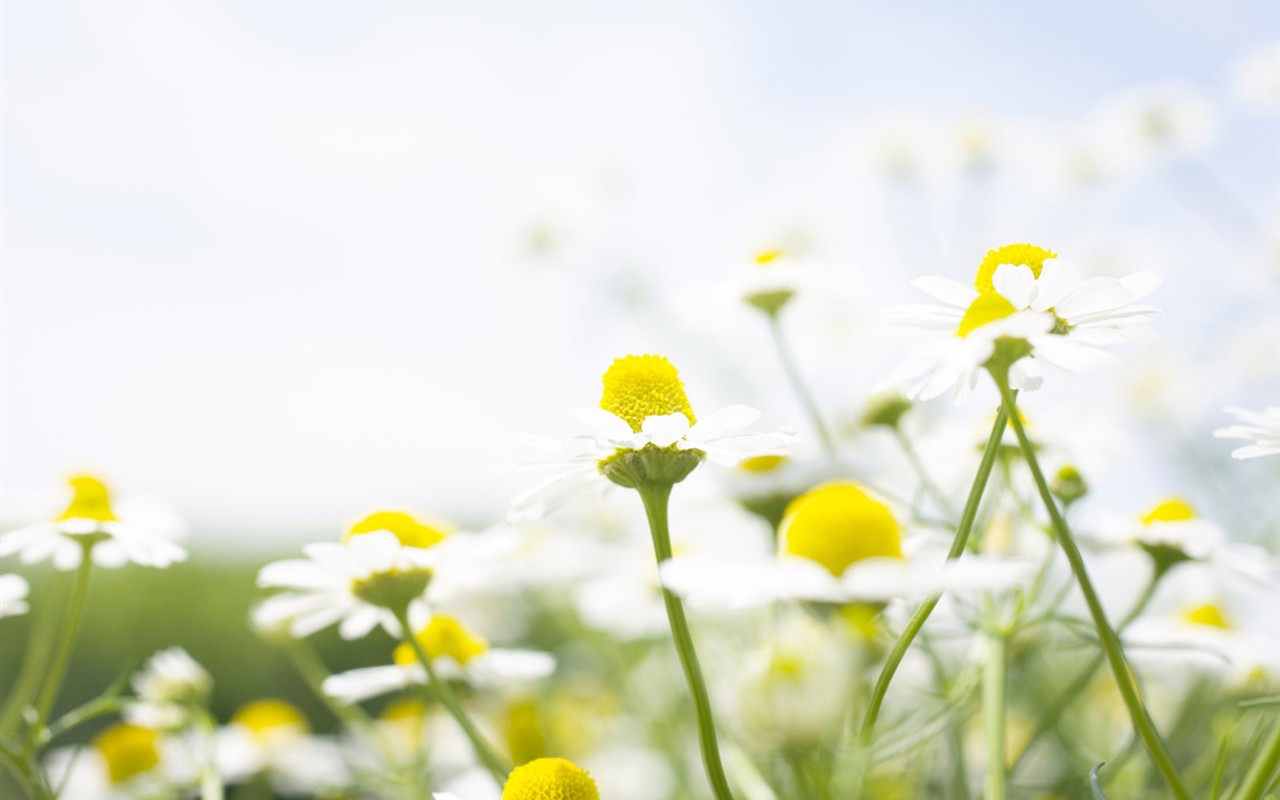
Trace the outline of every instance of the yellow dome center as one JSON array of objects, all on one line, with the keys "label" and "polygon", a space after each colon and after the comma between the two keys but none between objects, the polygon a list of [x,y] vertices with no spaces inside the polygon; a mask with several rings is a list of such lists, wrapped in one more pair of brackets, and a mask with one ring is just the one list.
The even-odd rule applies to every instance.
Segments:
[{"label": "yellow dome center", "polygon": [[787,456],[779,455],[762,455],[748,458],[740,462],[739,466],[742,470],[753,473],[767,473],[776,470],[785,464],[788,460]]},{"label": "yellow dome center", "polygon": [[754,259],[755,264],[763,266],[767,265],[783,257],[785,254],[783,250],[776,248],[770,248],[757,253]]},{"label": "yellow dome center", "polygon": [[252,702],[240,708],[231,719],[231,723],[241,725],[253,733],[256,738],[263,740],[307,734],[311,728],[304,714],[292,704],[276,699],[265,699]]},{"label": "yellow dome center", "polygon": [[1175,522],[1188,521],[1193,519],[1197,516],[1191,506],[1181,499],[1174,498],[1161,502],[1141,517],[1142,523],[1148,525],[1157,522]]},{"label": "yellow dome center", "polygon": [[106,729],[93,738],[93,744],[106,763],[109,779],[114,784],[122,783],[138,775],[154,769],[159,763],[160,757],[157,745],[158,735],[154,730],[122,722]]},{"label": "yellow dome center", "polygon": [[781,553],[807,558],[823,566],[837,578],[853,563],[867,558],[878,557],[901,558],[901,528],[888,507],[871,497],[853,482],[832,482],[814,489],[793,500],[786,510],[779,529]]},{"label": "yellow dome center", "polygon": [[587,772],[567,760],[558,758],[541,758],[518,767],[511,772],[504,787],[500,800],[600,800],[599,792],[594,781]]},{"label": "yellow dome center", "polygon": [[1017,310],[1010,301],[994,291],[988,291],[979,295],[971,304],[964,314],[956,332],[958,336],[965,337],[978,328],[987,324],[1013,315]]},{"label": "yellow dome center", "polygon": [[1030,266],[1035,278],[1039,277],[1045,261],[1058,257],[1054,251],[1031,244],[1010,244],[988,251],[979,267],[974,284],[978,291],[984,293],[994,291],[993,276],[998,267],[1005,264]]},{"label": "yellow dome center", "polygon": [[1185,610],[1182,617],[1186,622],[1196,625],[1213,627],[1225,630],[1229,630],[1233,627],[1230,621],[1219,607],[1213,604],[1205,604]]},{"label": "yellow dome center", "polygon": [[[416,637],[423,650],[430,659],[434,660],[447,655],[460,665],[464,665],[472,659],[488,650],[489,646],[485,639],[472,631],[455,618],[447,615],[436,615]],[[416,654],[408,644],[401,644],[396,649],[393,656],[395,663],[402,665],[417,663]]]},{"label": "yellow dome center", "polygon": [[373,512],[356,523],[344,534],[343,541],[347,542],[359,535],[384,530],[391,532],[406,547],[428,548],[443,541],[448,534],[444,526],[424,524],[405,511],[384,511]]},{"label": "yellow dome center", "polygon": [[73,491],[73,497],[66,511],[57,520],[80,519],[87,519],[105,522],[117,519],[111,507],[110,494],[105,484],[96,477],[88,475],[76,475],[67,480]]},{"label": "yellow dome center", "polygon": [[682,412],[692,425],[696,420],[676,368],[665,357],[657,355],[631,355],[615,360],[603,376],[603,391],[600,407],[628,422],[634,432],[640,432],[643,421],[650,416],[659,416]]}]

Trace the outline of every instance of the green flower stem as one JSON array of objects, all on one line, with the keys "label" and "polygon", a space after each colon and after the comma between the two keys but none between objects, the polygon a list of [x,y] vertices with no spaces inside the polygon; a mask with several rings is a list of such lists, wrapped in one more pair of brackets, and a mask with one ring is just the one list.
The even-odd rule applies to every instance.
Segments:
[{"label": "green flower stem", "polygon": [[1191,794],[1172,761],[1143,703],[1117,634],[1108,621],[1103,607],[1086,569],[1082,555],[1054,498],[1038,461],[1034,447],[1026,432],[1016,408],[1016,400],[1008,380],[1007,365],[1004,369],[993,368],[991,372],[1000,390],[1004,406],[1042,501],[1049,515],[1057,541],[1067,558],[1074,576],[1088,607],[1105,654],[1115,678],[1135,730],[1141,738],[1153,762],[1166,779],[1175,796],[1182,800],[1190,800]]},{"label": "green flower stem", "polygon": [[0,737],[8,737],[16,732],[23,718],[23,713],[37,693],[58,632],[54,620],[57,615],[56,605],[51,602],[33,603],[31,623],[19,671],[11,686],[0,715]]},{"label": "green flower stem", "polygon": [[[664,587],[662,591],[673,639],[695,707],[701,754],[707,776],[716,800],[733,800],[721,759],[710,702],[681,599]],[[637,487],[647,515],[658,565],[672,557],[668,517],[668,508],[672,483],[644,483]]]},{"label": "green flower stem", "polygon": [[815,430],[827,454],[835,456],[836,450],[835,441],[826,425],[816,402],[801,374],[783,331],[779,315],[775,313],[768,315],[770,332],[786,377]]},{"label": "green flower stem", "polygon": [[1005,720],[1006,716],[1007,658],[1008,643],[1005,633],[1001,631],[993,631],[988,634],[988,650],[984,673],[982,694],[986,737],[987,777],[985,800],[1006,800],[1006,751],[1005,747],[1006,733]]},{"label": "green flower stem", "polygon": [[902,430],[900,426],[894,426],[893,430],[895,437],[916,474],[923,488],[934,500],[938,507],[947,517],[949,522],[955,519],[955,513],[949,500],[933,480],[910,439]]},{"label": "green flower stem", "polygon": [[[1059,695],[1057,699],[1040,718],[1035,729],[1022,748],[1010,769],[1010,774],[1014,774],[1041,737],[1053,729],[1063,713],[1075,703],[1097,671],[1105,662],[1105,657],[1100,653],[1094,656]],[[1122,632],[1140,616],[1150,602],[1163,575],[1164,570],[1158,570],[1152,576],[1143,592],[1130,611],[1116,628],[1118,634]]]},{"label": "green flower stem", "polygon": [[503,785],[513,767],[487,743],[478,729],[462,707],[451,687],[437,675],[429,658],[413,633],[406,609],[396,610],[396,617],[402,629],[404,641],[411,647],[427,674],[429,687],[434,691],[446,709],[462,729],[470,742],[477,756],[499,785]]},{"label": "green flower stem", "polygon": [[[873,689],[860,732],[864,745],[869,743],[882,703],[895,673],[910,646],[940,600],[940,595],[925,600],[910,619],[887,657]],[[997,414],[964,508],[947,559],[952,560],[957,559],[964,553],[990,476],[996,460],[1008,418],[1006,410],[1003,405]]]},{"label": "green flower stem", "polygon": [[29,741],[34,743],[37,737],[41,736],[63,681],[80,624],[88,591],[92,566],[91,553],[95,543],[91,541],[82,546],[81,559],[71,597],[54,652],[54,656],[35,704],[36,718],[29,734]]},{"label": "green flower stem", "polygon": [[355,730],[364,733],[371,722],[370,718],[359,705],[340,703],[323,691],[323,682],[331,673],[309,642],[305,639],[291,638],[281,644],[291,663],[312,692],[336,718]]},{"label": "green flower stem", "polygon": [[224,800],[224,785],[217,767],[214,751],[218,725],[215,718],[203,708],[196,709],[197,723],[204,737],[203,742],[205,746],[203,757],[204,762],[200,770],[200,794],[201,800]]},{"label": "green flower stem", "polygon": [[1239,800],[1252,800],[1263,797],[1263,792],[1270,787],[1277,767],[1280,763],[1280,720],[1273,727],[1262,754],[1251,766],[1239,790],[1234,796]]}]

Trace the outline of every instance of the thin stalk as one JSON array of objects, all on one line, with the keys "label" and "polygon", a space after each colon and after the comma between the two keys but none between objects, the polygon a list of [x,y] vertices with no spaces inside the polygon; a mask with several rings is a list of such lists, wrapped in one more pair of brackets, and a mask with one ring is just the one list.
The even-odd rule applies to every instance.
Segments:
[{"label": "thin stalk", "polygon": [[80,564],[77,570],[73,591],[49,668],[43,685],[36,701],[36,718],[29,735],[29,741],[34,742],[42,733],[62,684],[80,624],[88,591],[92,566],[91,554],[94,544],[89,542],[82,547]]},{"label": "thin stalk", "polygon": [[800,371],[784,334],[778,314],[769,314],[769,327],[782,367],[794,393],[810,420],[827,454],[835,456],[836,450],[835,441],[824,421],[821,412]]},{"label": "thin stalk", "polygon": [[1277,767],[1280,763],[1280,721],[1273,727],[1262,754],[1251,766],[1240,789],[1235,796],[1239,800],[1254,800],[1262,797],[1264,792],[1270,785]]},{"label": "thin stalk", "polygon": [[313,693],[337,719],[358,731],[365,732],[371,720],[359,705],[340,703],[323,691],[323,682],[331,673],[307,640],[292,638],[283,643],[283,648],[292,665]]},{"label": "thin stalk", "polygon": [[1190,800],[1191,794],[1168,753],[1144,705],[1118,636],[1106,617],[1105,611],[1089,576],[1082,555],[1054,498],[1036,456],[1035,449],[1026,432],[1016,408],[1016,399],[1009,385],[1007,369],[993,369],[992,374],[1000,390],[1004,406],[1053,527],[1058,544],[1065,554],[1088,607],[1101,643],[1134,727],[1153,761],[1179,800]]},{"label": "thin stalk", "polygon": [[[887,657],[873,689],[863,721],[860,734],[864,744],[869,743],[885,695],[897,669],[910,646],[940,600],[940,595],[926,599],[912,616]],[[996,459],[1008,418],[1006,409],[1002,406],[997,415],[958,525],[957,530],[947,557],[949,561],[959,558],[965,551],[981,501]]]},{"label": "thin stalk", "polygon": [[1003,632],[994,631],[988,634],[988,650],[983,679],[983,705],[986,739],[987,777],[985,800],[1006,800],[1006,738],[1007,638]]},{"label": "thin stalk", "polygon": [[58,608],[54,602],[35,602],[29,632],[25,646],[21,665],[0,713],[0,736],[8,736],[16,731],[23,718],[23,713],[37,693],[57,635],[57,627],[54,623]]},{"label": "thin stalk", "polygon": [[[733,800],[719,751],[711,705],[681,600],[672,592],[664,587],[662,591],[673,640],[682,666],[695,709],[701,755],[709,783],[717,800]],[[643,484],[637,489],[643,502],[651,532],[656,558],[659,565],[672,557],[668,517],[668,506],[672,484]]]},{"label": "thin stalk", "polygon": [[402,629],[404,641],[411,647],[427,674],[429,687],[433,690],[447,710],[462,729],[470,742],[477,756],[499,785],[504,784],[512,768],[510,764],[492,749],[463,708],[451,687],[439,678],[421,644],[414,635],[408,619],[407,610],[401,609],[395,613]]},{"label": "thin stalk", "polygon": [[217,723],[211,714],[203,709],[198,709],[198,725],[203,735],[203,758],[204,762],[200,770],[200,794],[201,800],[224,800],[224,785],[218,769],[214,753],[214,743],[217,732]]},{"label": "thin stalk", "polygon": [[910,439],[899,426],[895,426],[893,430],[895,437],[908,461],[916,473],[922,487],[934,500],[938,507],[947,517],[949,521],[954,520],[956,515],[950,501],[933,480]]}]

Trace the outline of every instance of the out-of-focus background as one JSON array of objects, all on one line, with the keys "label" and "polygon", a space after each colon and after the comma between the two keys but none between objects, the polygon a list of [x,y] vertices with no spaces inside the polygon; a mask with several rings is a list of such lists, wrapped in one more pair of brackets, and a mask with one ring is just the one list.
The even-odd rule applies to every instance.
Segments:
[{"label": "out-of-focus background", "polygon": [[[407,506],[475,528],[499,520],[511,495],[539,477],[521,469],[520,434],[568,432],[572,409],[594,404],[608,360],[628,352],[666,352],[681,368],[695,404],[748,403],[765,411],[765,425],[805,427],[758,318],[731,302],[731,289],[761,249],[782,248],[824,279],[786,311],[801,363],[831,418],[850,421],[902,353],[901,341],[877,319],[882,307],[918,299],[907,280],[929,273],[965,280],[987,248],[1015,240],[1046,244],[1095,273],[1161,272],[1161,345],[1122,356],[1124,366],[1049,385],[1026,403],[1062,429],[1099,439],[1098,495],[1130,510],[1168,493],[1186,494],[1248,541],[1278,529],[1273,463],[1225,471],[1230,445],[1210,438],[1226,404],[1258,407],[1280,401],[1280,15],[1274,2],[856,3],[168,2],[8,2],[4,14],[3,477],[5,526],[30,519],[70,470],[99,472],[122,494],[156,498],[189,522],[192,563],[161,574],[135,568],[102,578],[77,668],[89,672],[179,642],[218,675],[251,674],[253,688],[271,686],[277,662],[253,649],[244,621],[256,566],[307,541],[337,537],[348,520],[377,505]],[[933,402],[938,420],[989,412],[989,394],[959,412]],[[358,663],[363,652],[346,648],[332,658]]]}]

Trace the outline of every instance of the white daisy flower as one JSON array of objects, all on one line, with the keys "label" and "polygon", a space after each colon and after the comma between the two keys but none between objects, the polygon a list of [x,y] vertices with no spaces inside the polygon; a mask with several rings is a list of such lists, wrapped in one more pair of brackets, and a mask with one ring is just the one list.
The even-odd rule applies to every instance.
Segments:
[{"label": "white daisy flower", "polygon": [[[660,477],[675,482],[683,479],[704,460],[733,465],[752,456],[784,453],[793,436],[787,432],[765,433],[743,432],[760,417],[759,411],[737,404],[697,419],[674,366],[664,357],[656,355],[629,356],[616,359],[603,376],[604,390],[600,408],[581,410],[577,418],[591,429],[591,433],[562,443],[540,439],[531,442],[558,451],[560,456],[551,462],[563,467],[563,471],[516,498],[511,514],[515,519],[540,517],[554,510],[587,485],[605,479],[627,481],[621,471],[665,470]],[[660,455],[659,459],[643,463],[647,456]]]},{"label": "white daisy flower", "polygon": [[188,742],[159,734],[155,730],[129,723],[117,723],[97,734],[86,748],[74,747],[58,749],[50,753],[45,767],[51,785],[61,787],[61,796],[69,798],[91,798],[95,800],[129,800],[133,798],[183,796],[196,785],[196,773]]},{"label": "white daisy flower", "polygon": [[411,619],[425,622],[427,611],[424,595],[440,559],[445,533],[435,526],[423,523],[404,512],[380,511],[367,516],[349,529],[342,543],[312,543],[302,549],[308,558],[286,560],[266,565],[258,574],[258,586],[291,590],[265,599],[253,612],[253,623],[258,629],[275,630],[285,626],[292,636],[305,637],[336,623],[343,639],[361,638],[379,625],[397,639],[402,634],[395,612],[406,605]]},{"label": "white daisy flower", "polygon": [[1270,46],[1246,55],[1234,64],[1231,73],[1231,85],[1235,98],[1245,106],[1260,111],[1273,111],[1280,108],[1280,44],[1274,44]]},{"label": "white daisy flower", "polygon": [[29,590],[28,582],[21,576],[14,574],[2,574],[0,578],[0,618],[24,614],[30,609],[26,600]]},{"label": "white daisy flower", "polygon": [[[560,798],[564,800],[600,800],[601,796],[594,780],[588,772],[567,760],[559,758],[539,758],[517,767],[509,775],[502,791],[501,800],[552,800]],[[433,794],[434,800],[474,800],[470,797],[464,798],[450,792],[437,792]]]},{"label": "white daisy flower", "polygon": [[153,514],[149,523],[140,519],[135,523],[128,512],[123,519],[115,513],[110,493],[101,479],[88,475],[78,475],[68,479],[71,495],[64,511],[50,521],[23,526],[0,535],[0,556],[17,555],[25,564],[49,560],[59,571],[78,568],[85,547],[92,545],[93,564],[114,569],[130,562],[140,565],[163,568],[187,558],[186,550],[171,540],[182,533],[181,524],[171,518],[161,519]]},{"label": "white daisy flower", "polygon": [[247,704],[238,710],[227,725],[218,731],[215,747],[215,759],[219,772],[227,783],[238,783],[258,777],[265,778],[277,794],[289,796],[312,796],[341,790],[350,780],[339,746],[332,741],[311,735],[306,717],[294,706],[276,699],[264,699]]},{"label": "white daisy flower", "polygon": [[[461,680],[479,687],[503,687],[544,678],[554,672],[555,660],[548,654],[535,651],[491,648],[487,641],[454,617],[437,614],[415,635],[440,677]],[[427,676],[414,651],[407,643],[401,643],[394,652],[392,665],[356,669],[330,676],[322,684],[326,694],[349,703],[356,703],[413,685],[426,684]]]},{"label": "white daisy flower", "polygon": [[204,707],[212,690],[212,676],[181,647],[172,647],[155,653],[130,680],[138,701],[131,703],[125,708],[125,718],[132,723],[159,730],[177,730],[189,725],[192,707]]},{"label": "white daisy flower", "polygon": [[1083,280],[1076,265],[1057,261],[1053,251],[1031,245],[1007,245],[989,252],[980,266],[973,287],[935,275],[919,279],[912,283],[948,306],[901,306],[887,310],[886,317],[892,322],[954,334],[920,347],[889,382],[905,386],[911,398],[930,399],[954,387],[957,400],[965,399],[1001,337],[1026,340],[1031,353],[1011,366],[1010,377],[1013,388],[1032,390],[1040,386],[1043,377],[1037,362],[1045,361],[1071,373],[1116,362],[1108,347],[1120,343],[1147,344],[1155,338],[1147,319],[1158,309],[1133,303],[1160,287],[1160,279],[1150,271],[1121,278],[1099,277]]},{"label": "white daisy flower", "polygon": [[1236,459],[1248,459],[1271,455],[1280,454],[1280,406],[1271,406],[1261,411],[1254,411],[1230,406],[1224,410],[1236,417],[1238,423],[1214,431],[1214,436],[1218,438],[1253,440],[1254,444],[1235,449],[1231,456]]},{"label": "white daisy flower", "polygon": [[688,599],[691,604],[718,607],[747,607],[785,600],[811,601],[828,603],[881,602],[897,598],[916,599],[951,592],[997,591],[1019,585],[1030,575],[1030,562],[991,556],[970,555],[949,562],[922,548],[920,539],[904,542],[902,527],[886,503],[876,498],[864,487],[848,480],[821,485],[792,501],[780,527],[777,557],[764,558],[714,559],[701,556],[677,556],[661,564],[662,585]]},{"label": "white daisy flower", "polygon": [[1118,96],[1107,102],[1096,115],[1096,126],[1108,137],[1111,146],[1128,155],[1136,164],[1153,163],[1161,159],[1201,150],[1212,141],[1219,127],[1216,111],[1201,93],[1186,87],[1164,85]]}]

